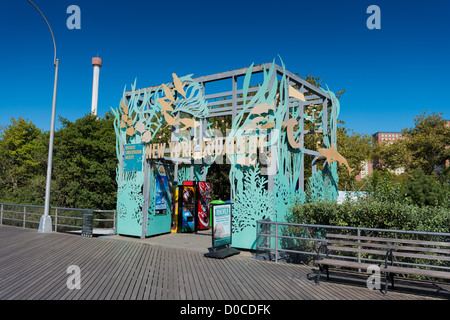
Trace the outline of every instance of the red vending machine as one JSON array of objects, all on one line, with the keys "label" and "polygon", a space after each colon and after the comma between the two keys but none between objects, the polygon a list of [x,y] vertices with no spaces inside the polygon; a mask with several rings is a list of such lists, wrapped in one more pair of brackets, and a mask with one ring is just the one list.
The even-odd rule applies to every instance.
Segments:
[{"label": "red vending machine", "polygon": [[195,204],[196,202],[195,209],[195,230],[204,230],[209,229],[209,224],[210,201],[211,187],[211,183],[207,182],[184,181],[182,186],[191,186],[195,188]]},{"label": "red vending machine", "polygon": [[210,222],[209,220],[210,204],[211,184],[208,182],[198,182],[197,185],[197,229],[200,230],[204,230],[209,229]]}]

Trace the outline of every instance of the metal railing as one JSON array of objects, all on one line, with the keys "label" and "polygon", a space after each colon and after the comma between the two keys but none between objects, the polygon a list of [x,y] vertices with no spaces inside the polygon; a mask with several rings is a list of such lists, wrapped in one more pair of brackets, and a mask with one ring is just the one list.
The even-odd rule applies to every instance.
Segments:
[{"label": "metal railing", "polygon": [[[4,203],[0,203],[0,225],[6,225],[19,226],[25,228],[29,228],[38,229],[41,215],[42,217],[44,210],[44,206]],[[57,207],[50,207],[50,211],[49,213],[52,218],[52,230],[56,232],[73,232],[82,229],[83,211],[87,209]],[[105,234],[116,234],[116,210],[94,210],[94,228]]]},{"label": "metal railing", "polygon": [[[316,256],[318,244],[325,241],[327,230],[339,230],[348,234],[354,234],[358,236],[364,235],[381,236],[382,234],[397,237],[418,237],[435,241],[450,242],[450,233],[384,229],[343,226],[322,225],[280,222],[276,222],[268,220],[259,220],[257,223],[257,242],[256,249],[265,251],[269,253],[273,253],[275,262],[280,261],[280,253],[284,253],[303,254],[309,256]],[[358,251],[357,256],[348,258],[356,260],[360,263],[363,261],[370,261],[374,263],[384,262],[384,260],[375,259],[364,257]],[[435,268],[439,269],[450,270],[449,264],[444,262],[437,262]],[[425,266],[421,264],[409,262],[396,261],[397,265]],[[280,225],[286,229],[282,231],[279,230]],[[330,254],[329,257],[339,257]]]}]

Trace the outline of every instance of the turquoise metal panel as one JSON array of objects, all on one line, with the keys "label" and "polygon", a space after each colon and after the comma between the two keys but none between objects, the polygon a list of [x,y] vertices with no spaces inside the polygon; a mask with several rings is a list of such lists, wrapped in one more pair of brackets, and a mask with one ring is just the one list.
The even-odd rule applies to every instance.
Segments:
[{"label": "turquoise metal panel", "polygon": [[[236,76],[233,75],[233,109],[229,114],[233,114],[232,128],[228,138],[256,137],[264,133],[268,138],[264,146],[270,154],[272,166],[265,167],[255,163],[249,164],[243,161],[254,156],[254,152],[246,150],[243,155],[231,155],[232,162],[229,177],[233,206],[233,227],[232,246],[239,248],[256,249],[257,220],[267,219],[284,222],[293,202],[318,201],[334,201],[337,196],[337,162],[325,165],[323,171],[317,170],[308,181],[310,191],[307,198],[303,190],[304,155],[320,157],[320,152],[305,149],[303,145],[305,130],[304,122],[309,121],[314,124],[315,129],[323,132],[323,148],[336,147],[336,134],[337,118],[340,106],[333,92],[323,89],[318,89],[306,83],[300,84],[308,89],[314,89],[316,97],[321,96],[323,104],[323,110],[310,116],[302,109],[308,102],[296,101],[294,106],[290,94],[290,79],[295,76],[285,70],[284,63],[281,68],[273,62],[268,69],[258,66],[254,68],[263,73],[263,83],[256,88],[250,87],[251,77],[254,71],[253,64],[247,69],[243,83],[242,94],[238,100],[243,102],[238,109],[237,98]],[[147,236],[169,232],[171,221],[170,204],[164,214],[159,214],[155,209],[156,184],[158,171],[150,169],[145,178],[143,172],[135,171],[128,172],[123,159],[124,146],[130,144],[140,144],[144,147],[151,143],[163,124],[173,122],[178,112],[188,113],[197,121],[203,121],[205,126],[203,134],[212,137],[207,119],[210,115],[203,93],[202,86],[188,75],[179,79],[174,76],[174,83],[150,88],[146,90],[137,90],[132,85],[132,91],[123,96],[121,108],[113,109],[116,118],[115,125],[117,143],[118,167],[117,171],[118,193],[118,232],[138,236],[143,234]],[[178,183],[192,179],[199,180],[207,174],[208,164],[203,163],[194,167],[179,169],[178,174]],[[287,130],[286,124],[290,121],[296,124]],[[257,122],[259,127],[253,131],[247,129],[255,126]],[[296,141],[296,147],[292,146],[292,139]],[[180,88],[180,83],[184,83],[185,88]],[[221,114],[216,112],[212,117]]]}]

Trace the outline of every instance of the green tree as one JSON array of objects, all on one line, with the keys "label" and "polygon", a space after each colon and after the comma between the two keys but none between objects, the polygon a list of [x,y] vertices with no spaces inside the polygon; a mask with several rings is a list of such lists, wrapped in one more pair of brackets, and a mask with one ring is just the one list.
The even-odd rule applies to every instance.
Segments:
[{"label": "green tree", "polygon": [[45,157],[47,152],[48,146],[45,142],[47,136],[29,120],[21,118],[17,119],[11,118],[11,124],[6,126],[3,130],[0,136],[0,196],[6,201],[12,201],[16,202],[20,201],[35,202],[44,194],[39,191],[43,188],[42,180],[39,176],[45,175],[46,162]]},{"label": "green tree", "polygon": [[375,162],[377,169],[382,170],[395,170],[401,168],[407,168],[411,157],[411,153],[407,145],[405,140],[397,140],[392,143],[385,143],[381,144],[374,141],[373,155],[372,159],[376,161]]},{"label": "green tree", "polygon": [[[363,168],[364,161],[367,161],[371,158],[373,146],[371,136],[357,133],[343,126],[337,128],[337,139],[338,145],[337,150],[347,161],[349,165],[353,170],[350,174],[344,165],[338,165],[339,185],[339,190],[354,190],[358,188],[357,185],[356,177]],[[346,123],[340,121],[341,125]]]},{"label": "green tree", "polygon": [[426,112],[414,118],[415,127],[403,129],[402,134],[404,138],[403,143],[408,151],[408,169],[422,169],[425,174],[430,174],[439,166],[446,162],[445,161],[450,159],[449,150],[447,148],[450,144],[450,127],[446,127],[446,121],[442,117],[442,113],[431,113],[431,115]]},{"label": "green tree", "polygon": [[117,191],[116,178],[116,169],[117,165],[115,143],[115,133],[113,125],[113,116],[108,112],[103,119],[97,120],[95,116],[87,115],[73,122],[60,117],[62,128],[55,133],[55,140],[53,166],[51,204],[60,206],[76,208],[115,209]]}]

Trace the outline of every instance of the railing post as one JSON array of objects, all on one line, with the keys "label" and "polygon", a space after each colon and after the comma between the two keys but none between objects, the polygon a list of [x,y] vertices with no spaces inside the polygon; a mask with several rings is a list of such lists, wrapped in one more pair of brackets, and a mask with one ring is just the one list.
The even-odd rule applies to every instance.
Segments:
[{"label": "railing post", "polygon": [[55,208],[55,232],[57,232],[58,218],[58,208]]},{"label": "railing post", "polygon": [[[358,229],[357,227],[358,245],[358,263],[361,263],[361,251],[360,253],[361,246],[359,245],[361,241],[360,240],[359,238],[361,234],[360,231],[359,227]],[[358,269],[358,272],[361,272],[361,269]]]},{"label": "railing post", "polygon": [[116,233],[116,210],[113,210],[113,231],[115,235]]},{"label": "railing post", "polygon": [[23,228],[25,228],[26,224],[25,220],[26,222],[26,205],[24,205],[24,209],[23,220]]},{"label": "railing post", "polygon": [[278,225],[276,221],[275,224],[275,262],[278,262]]}]

